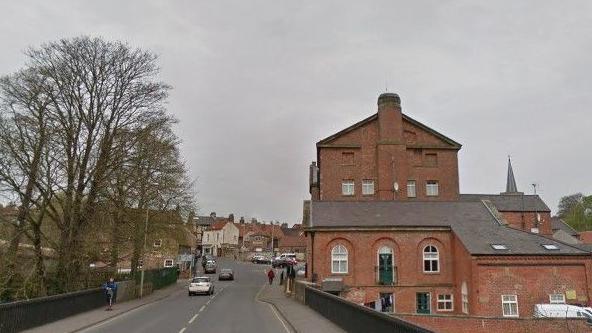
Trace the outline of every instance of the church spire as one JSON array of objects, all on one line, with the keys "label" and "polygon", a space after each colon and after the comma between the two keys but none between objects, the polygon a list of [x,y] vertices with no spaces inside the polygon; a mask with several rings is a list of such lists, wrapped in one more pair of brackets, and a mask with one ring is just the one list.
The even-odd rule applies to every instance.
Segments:
[{"label": "church spire", "polygon": [[518,193],[518,192],[514,175],[512,167],[511,162],[510,156],[508,156],[508,165],[507,178],[506,189],[506,193]]}]

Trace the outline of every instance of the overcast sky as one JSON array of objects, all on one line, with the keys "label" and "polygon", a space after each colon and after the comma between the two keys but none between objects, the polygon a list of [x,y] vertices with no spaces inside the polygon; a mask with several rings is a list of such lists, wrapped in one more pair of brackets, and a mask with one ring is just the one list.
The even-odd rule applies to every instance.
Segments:
[{"label": "overcast sky", "polygon": [[183,141],[182,152],[197,186],[200,214],[218,213],[295,222],[301,221],[302,200],[308,198],[308,164],[315,159],[315,142],[376,112],[376,98],[386,88],[401,95],[403,112],[463,144],[459,157],[461,193],[498,193],[505,189],[507,154],[511,155],[519,190],[532,194],[531,183],[538,183],[538,191],[554,211],[561,196],[576,192],[592,193],[592,183],[592,1],[362,1],[349,4],[344,1],[81,1],[0,1],[0,74],[9,74],[24,65],[23,49],[60,38],[87,35],[119,40],[159,53],[163,80],[173,86],[168,109],[181,121],[175,130]]}]

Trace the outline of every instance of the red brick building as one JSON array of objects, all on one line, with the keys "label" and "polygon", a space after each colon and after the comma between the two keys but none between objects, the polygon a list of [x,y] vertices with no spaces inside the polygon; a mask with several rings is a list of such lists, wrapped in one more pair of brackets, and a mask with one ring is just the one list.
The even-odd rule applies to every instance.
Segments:
[{"label": "red brick building", "polygon": [[592,258],[590,252],[553,239],[549,209],[538,196],[525,195],[517,191],[510,164],[506,191],[498,195],[460,195],[457,154],[462,145],[401,113],[400,100],[397,95],[388,93],[379,96],[377,113],[317,143],[317,160],[310,167],[310,184],[311,202],[306,205],[307,261],[308,277],[328,291],[386,312],[405,314],[425,313],[466,317],[517,318],[532,317],[535,304],[554,302],[588,304],[592,295]]}]

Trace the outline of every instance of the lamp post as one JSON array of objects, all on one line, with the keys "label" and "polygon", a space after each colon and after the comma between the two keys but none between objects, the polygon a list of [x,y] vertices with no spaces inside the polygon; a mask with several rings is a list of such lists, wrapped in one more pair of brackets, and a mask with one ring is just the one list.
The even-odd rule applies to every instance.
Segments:
[{"label": "lamp post", "polygon": [[141,277],[140,282],[140,293],[139,297],[142,299],[143,295],[144,275],[146,262],[145,259],[146,250],[148,222],[149,216],[149,209],[147,206],[146,211],[145,221],[144,240],[143,250],[142,261]]}]

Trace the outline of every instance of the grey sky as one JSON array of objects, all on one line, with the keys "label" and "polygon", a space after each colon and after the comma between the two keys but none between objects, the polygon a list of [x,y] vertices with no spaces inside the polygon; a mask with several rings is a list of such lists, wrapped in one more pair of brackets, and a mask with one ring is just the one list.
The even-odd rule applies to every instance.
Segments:
[{"label": "grey sky", "polygon": [[592,115],[588,109],[592,102],[592,1],[380,1],[370,2],[276,1],[12,1],[2,0],[0,7],[0,74],[7,74],[23,66],[23,49],[56,39],[84,34],[125,41],[159,53],[163,80],[174,86],[168,108],[181,121],[176,130],[183,141],[183,153],[197,184],[200,213],[218,212],[295,222],[300,222],[302,200],[308,198],[308,165],[315,157],[315,142],[375,112],[376,98],[386,88],[401,95],[404,112],[463,144],[459,159],[461,192],[499,193],[505,189],[506,155],[511,154],[519,190],[531,193],[530,182],[539,183],[538,191],[554,211],[560,196],[576,192],[592,193],[590,166],[592,162]]}]

